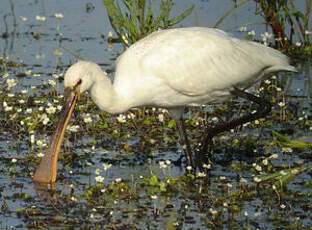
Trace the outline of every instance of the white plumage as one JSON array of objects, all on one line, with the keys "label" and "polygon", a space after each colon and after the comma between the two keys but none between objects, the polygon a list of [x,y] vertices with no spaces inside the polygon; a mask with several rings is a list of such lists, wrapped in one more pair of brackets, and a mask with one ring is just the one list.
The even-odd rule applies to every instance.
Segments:
[{"label": "white plumage", "polygon": [[[186,134],[182,117],[184,107],[193,104],[213,103],[225,101],[229,98],[234,88],[245,89],[263,77],[274,72],[283,71],[296,72],[295,68],[289,64],[287,57],[278,51],[253,42],[237,39],[219,29],[212,29],[195,27],[191,28],[172,29],[155,32],[137,42],[129,48],[118,58],[116,72],[113,83],[95,62],[80,61],[71,66],[65,74],[64,83],[66,95],[62,114],[50,144],[34,176],[34,181],[47,183],[55,182],[57,174],[57,161],[66,126],[80,94],[88,90],[94,102],[101,110],[114,114],[124,112],[134,107],[151,106],[167,108],[172,117],[176,120],[182,143],[186,146],[185,153],[187,165],[195,167],[193,156]],[[203,163],[197,158],[197,166]]]},{"label": "white plumage", "polygon": [[65,87],[74,87],[81,78],[81,93],[87,90],[91,93],[91,97],[100,109],[112,113],[122,113],[133,107],[148,106],[153,106],[167,108],[176,119],[181,118],[183,107],[193,103],[213,103],[227,101],[234,86],[243,89],[247,88],[263,77],[274,72],[283,71],[297,71],[294,67],[289,65],[288,58],[280,52],[257,43],[235,38],[229,34],[217,29],[197,27],[170,29],[155,32],[132,45],[117,59],[116,72],[113,85],[96,63],[80,61],[70,67],[65,76]]}]

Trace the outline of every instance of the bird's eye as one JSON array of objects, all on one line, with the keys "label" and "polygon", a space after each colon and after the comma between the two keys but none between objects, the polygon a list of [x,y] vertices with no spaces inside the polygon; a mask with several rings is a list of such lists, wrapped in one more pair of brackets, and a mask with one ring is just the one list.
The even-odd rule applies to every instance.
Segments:
[{"label": "bird's eye", "polygon": [[75,86],[74,87],[75,90],[82,82],[82,80],[80,78],[79,80]]}]

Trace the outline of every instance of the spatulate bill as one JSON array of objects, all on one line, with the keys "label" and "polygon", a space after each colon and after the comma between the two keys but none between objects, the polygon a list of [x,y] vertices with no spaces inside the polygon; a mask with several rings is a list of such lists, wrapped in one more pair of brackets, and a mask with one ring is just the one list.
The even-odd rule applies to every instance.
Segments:
[{"label": "spatulate bill", "polygon": [[56,179],[57,173],[57,165],[58,157],[60,149],[64,136],[65,131],[78,98],[78,96],[75,90],[66,90],[65,95],[65,104],[61,112],[60,119],[57,125],[57,127],[51,139],[50,144],[36,171],[33,179],[37,182],[44,183],[54,183]]}]

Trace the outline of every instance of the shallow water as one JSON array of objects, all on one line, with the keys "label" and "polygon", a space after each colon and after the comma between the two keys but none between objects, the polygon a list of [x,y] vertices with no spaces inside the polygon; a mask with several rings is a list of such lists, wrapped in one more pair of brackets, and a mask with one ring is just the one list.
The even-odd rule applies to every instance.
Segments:
[{"label": "shallow water", "polygon": [[[37,139],[47,143],[54,129],[56,115],[49,115],[50,123],[45,126],[37,120],[41,105],[46,110],[49,102],[56,106],[61,104],[55,95],[55,89],[62,94],[62,75],[68,66],[76,61],[78,56],[100,63],[104,70],[111,73],[114,69],[114,61],[124,49],[119,43],[110,47],[106,40],[111,28],[102,1],[89,2],[80,0],[56,1],[8,1],[2,1],[0,8],[1,16],[7,18],[1,22],[0,32],[4,33],[7,24],[9,36],[0,40],[0,50],[3,59],[9,55],[8,60],[22,65],[6,67],[10,78],[16,79],[18,83],[12,91],[7,91],[6,79],[1,79],[2,94],[1,98],[0,171],[0,227],[4,229],[27,228],[66,228],[151,229],[228,228],[239,229],[249,227],[253,229],[286,228],[304,229],[312,225],[311,214],[311,171],[307,170],[292,179],[281,191],[272,189],[273,182],[256,185],[254,181],[255,175],[260,175],[253,163],[261,166],[264,173],[271,173],[290,168],[311,165],[311,149],[283,149],[271,132],[281,132],[291,139],[311,142],[311,59],[304,57],[294,58],[300,74],[280,74],[278,79],[271,79],[271,84],[282,88],[282,93],[270,94],[269,98],[276,101],[271,115],[261,124],[252,123],[238,130],[220,135],[215,140],[214,156],[215,162],[204,178],[181,177],[185,172],[184,167],[175,166],[172,162],[178,159],[182,151],[175,129],[170,127],[170,118],[164,113],[165,121],[158,121],[162,111],[130,111],[137,117],[127,118],[125,123],[118,122],[115,116],[103,114],[85,97],[74,114],[71,125],[80,125],[78,132],[67,132],[60,162],[56,191],[43,194],[41,190],[35,190],[31,177],[39,160],[38,153],[43,152],[46,147],[39,147]],[[198,19],[199,26],[212,26],[232,5],[232,1],[196,1],[196,11],[179,26],[193,26]],[[248,22],[262,22],[263,18],[254,15],[255,7],[253,3],[248,3],[226,19],[221,28],[230,31],[240,38],[247,34],[238,30],[241,24]],[[216,116],[210,106],[199,112],[195,109],[186,114],[191,141],[194,145],[199,139],[202,132],[201,124],[207,110],[212,117]],[[22,109],[14,124],[11,114],[4,111],[3,101]],[[173,16],[191,6],[190,0],[176,1]],[[252,25],[247,30],[255,30],[257,39],[261,40],[260,34],[264,32],[266,26]],[[95,182],[96,169],[101,169],[100,175],[105,178],[102,184]],[[84,122],[84,113],[91,113],[92,122],[88,124]],[[159,161],[172,161],[164,170],[159,167]],[[275,154],[279,155],[277,159],[270,158],[267,166],[262,161]],[[36,15],[46,16],[46,22],[36,20]],[[56,19],[54,13],[63,13],[64,19]],[[113,164],[106,172],[103,168],[103,163]],[[48,85],[48,80],[56,81],[56,86]],[[54,55],[57,49],[61,49],[61,56]],[[243,103],[244,108],[248,111],[249,103]],[[35,39],[35,33],[40,33],[40,39]],[[154,6],[157,12],[157,1],[153,1]],[[26,107],[32,107],[32,111],[28,113]],[[18,103],[23,98],[27,104]],[[285,102],[285,106],[280,106],[278,102]],[[27,17],[26,21],[21,20],[21,16]],[[31,70],[30,76],[24,73]],[[169,183],[174,177],[177,181]],[[214,122],[210,116],[208,122]],[[155,183],[153,175],[158,177]],[[60,76],[57,80],[53,74]],[[9,93],[16,94],[10,98]],[[212,107],[221,109],[219,105]],[[35,142],[31,142],[32,134]],[[37,105],[36,100],[42,100]],[[88,100],[88,105],[82,104]],[[242,176],[247,182],[242,182]]]}]

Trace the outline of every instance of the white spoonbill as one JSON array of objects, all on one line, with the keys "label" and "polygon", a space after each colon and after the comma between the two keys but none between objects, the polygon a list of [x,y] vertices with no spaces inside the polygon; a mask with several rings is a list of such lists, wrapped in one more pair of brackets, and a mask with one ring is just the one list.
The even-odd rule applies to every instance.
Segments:
[{"label": "white spoonbill", "polygon": [[[279,51],[254,42],[238,39],[218,29],[195,27],[188,28],[168,29],[155,32],[137,42],[128,48],[117,60],[115,76],[113,82],[102,70],[100,66],[93,62],[87,61],[79,61],[71,66],[66,72],[64,80],[66,102],[55,133],[52,138],[51,143],[34,176],[35,181],[48,183],[55,182],[57,173],[57,160],[65,129],[78,98],[79,94],[88,91],[95,104],[102,110],[112,114],[122,113],[134,107],[150,106],[166,108],[171,116],[176,120],[182,142],[188,145],[182,117],[185,106],[192,104],[219,103],[227,100],[232,96],[231,91],[235,88],[244,90],[260,79],[275,72],[284,71],[296,72],[295,67],[291,66],[287,57]],[[194,165],[192,154],[186,150],[187,165]]]}]

